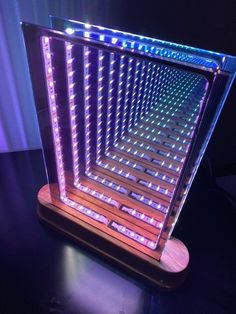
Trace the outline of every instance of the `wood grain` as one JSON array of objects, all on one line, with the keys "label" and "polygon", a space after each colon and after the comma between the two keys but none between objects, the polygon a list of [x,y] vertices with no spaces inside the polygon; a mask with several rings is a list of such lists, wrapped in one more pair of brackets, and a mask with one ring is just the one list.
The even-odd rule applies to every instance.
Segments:
[{"label": "wood grain", "polygon": [[[61,202],[58,197],[56,186],[50,187],[47,185],[42,187],[38,194],[39,206],[38,212],[41,219],[52,227],[71,237],[82,245],[90,249],[100,255],[107,260],[115,263],[130,273],[134,274],[140,278],[146,280],[156,287],[164,289],[173,289],[182,283],[185,277],[187,268],[189,261],[189,255],[187,250],[183,243],[176,239],[171,239],[166,241],[162,254],[160,250],[153,251],[147,248],[140,248],[141,245],[134,243],[121,234],[118,234],[110,229],[106,231],[101,227],[101,224],[89,218]],[[85,203],[84,199],[77,196],[77,200],[84,204],[91,205],[94,210],[101,210],[101,208],[89,202]],[[118,218],[119,222],[123,222],[122,218]],[[146,234],[153,237],[150,232]],[[69,196],[74,197],[71,194]]]}]

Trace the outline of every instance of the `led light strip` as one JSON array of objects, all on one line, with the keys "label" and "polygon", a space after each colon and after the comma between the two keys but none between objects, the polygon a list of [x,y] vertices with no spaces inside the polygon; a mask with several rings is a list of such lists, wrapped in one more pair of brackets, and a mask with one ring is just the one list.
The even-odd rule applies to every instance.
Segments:
[{"label": "led light strip", "polygon": [[142,221],[159,229],[161,229],[163,227],[163,223],[158,221],[155,219],[135,209],[124,206],[123,206],[119,209],[124,212],[125,212],[130,215]]},{"label": "led light strip", "polygon": [[110,166],[108,163],[100,162],[99,161],[98,165],[103,168],[115,173],[123,177],[132,180],[130,181],[135,181],[136,183],[137,179],[134,175],[130,174],[132,173],[127,172],[120,168],[114,167],[116,166]]},{"label": "led light strip", "polygon": [[149,151],[156,153],[157,151],[156,149],[151,146],[139,141],[129,137],[126,136],[122,139],[127,143],[131,143],[129,144],[135,145],[139,147],[143,148]]},{"label": "led light strip", "polygon": [[[151,114],[149,118],[154,118],[159,117],[154,113],[157,112],[161,114],[161,116],[168,114],[170,116],[180,119],[187,120],[186,122],[190,125],[195,124],[195,121],[192,122],[191,120],[195,120],[198,115],[199,108],[195,108],[190,110],[190,106],[188,103],[186,104],[183,103],[187,100],[176,99],[173,95],[171,99],[169,95],[168,97],[161,102],[163,103],[159,103],[157,108],[155,108],[153,113]],[[195,104],[199,107],[200,101],[201,100],[194,100]],[[166,105],[166,102],[168,102],[168,105]],[[193,100],[192,102],[191,100],[191,106],[192,104]],[[175,105],[170,105],[173,104]]]},{"label": "led light strip", "polygon": [[178,77],[180,78],[176,78],[172,85],[169,86],[168,94],[169,98],[178,99],[178,100],[182,98],[182,99],[186,100],[185,96],[191,96],[192,94],[192,89],[195,89],[196,91],[197,85],[199,83],[194,83],[192,78]]},{"label": "led light strip", "polygon": [[[163,119],[166,115],[166,118],[173,117],[177,117],[175,118],[186,120],[187,118],[186,124],[188,124],[190,126],[195,123],[191,121],[198,116],[198,113],[196,112],[193,113],[192,117],[185,117],[185,115],[182,110],[181,114],[180,111],[181,110],[183,106],[181,103],[176,109],[176,106],[165,105],[165,101],[164,100],[162,105],[162,103],[159,103],[157,108],[154,108],[153,112],[146,118],[150,120],[151,118],[153,119],[153,123],[155,123],[157,118],[163,117]],[[172,100],[168,101],[173,103],[173,101],[175,98],[174,96]],[[157,112],[158,114],[154,113]]]},{"label": "led light strip", "polygon": [[151,176],[152,176],[172,184],[177,184],[177,180],[173,178],[168,175],[160,173],[160,172],[149,169],[146,169],[145,172]]},{"label": "led light strip", "polygon": [[176,172],[179,173],[181,168],[180,167],[180,166],[173,165],[173,164],[166,161],[161,160],[157,159],[153,159],[152,162],[157,164],[161,166]]},{"label": "led light strip", "polygon": [[[188,138],[192,138],[193,134],[193,132],[192,131],[186,132],[182,129],[176,128],[178,127],[173,127],[173,125],[171,126],[168,125],[168,126],[165,124],[162,125],[163,127],[167,127],[172,131]],[[162,124],[158,124],[160,125]]]},{"label": "led light strip", "polygon": [[[180,132],[181,130],[181,134],[192,134],[194,127],[194,126],[189,128],[188,126],[181,123],[182,122],[177,122],[172,118],[171,120],[170,118],[166,119],[166,117],[162,117],[159,121],[158,119],[159,122],[154,123],[156,122],[154,121],[150,123],[158,126],[166,127],[170,125],[171,126],[175,129],[179,127],[181,127]],[[185,128],[187,130],[191,130],[191,131],[186,133],[182,128]]]},{"label": "led light strip", "polygon": [[107,196],[102,193],[99,192],[95,190],[83,185],[79,183],[80,184],[76,184],[76,187],[83,192],[87,193],[88,194],[111,205],[115,207],[119,208],[120,206],[119,202],[118,202],[110,197]]},{"label": "led light strip", "polygon": [[[159,113],[155,115],[155,117],[153,113],[154,119],[149,123],[156,124],[158,120],[159,122],[160,120],[164,121],[179,125],[183,127],[188,129],[193,130],[194,126],[196,123],[191,121],[189,118],[188,121],[187,121],[175,113],[174,112],[172,113],[168,110],[169,111],[165,111],[164,109],[157,108],[159,109],[154,110]],[[175,118],[181,119],[183,121],[176,121]],[[149,119],[150,120],[151,116]]]},{"label": "led light strip", "polygon": [[128,195],[129,191],[125,188],[120,185],[117,184],[111,181],[96,175],[92,174],[91,173],[89,177],[94,180],[98,182],[107,187],[119,192],[122,194]]},{"label": "led light strip", "polygon": [[120,70],[119,74],[118,93],[117,98],[116,117],[115,124],[114,141],[114,145],[118,143],[119,137],[118,135],[119,131],[121,116],[122,112],[121,111],[121,103],[122,97],[121,95],[123,91],[124,85],[123,75],[124,77],[124,65],[125,67],[124,60],[125,56],[120,56]]},{"label": "led light strip", "polygon": [[122,123],[121,130],[121,137],[123,137],[125,132],[125,128],[127,123],[128,113],[128,103],[131,96],[129,95],[131,94],[130,91],[131,81],[132,75],[131,75],[133,68],[132,64],[134,60],[135,59],[129,58],[128,67],[127,78],[125,94],[124,106],[123,113]]},{"label": "led light strip", "polygon": [[[195,121],[192,122],[197,115],[200,108],[201,98],[205,97],[205,93],[200,95],[196,86],[195,91],[191,91],[187,93],[185,91],[180,94],[179,93],[180,87],[176,87],[178,88],[169,93],[166,97],[162,99],[162,103],[159,102],[157,108],[155,108],[155,111],[161,112],[164,114],[168,113],[172,112],[172,117],[173,116],[186,120],[187,120],[188,123],[194,123]],[[193,102],[194,102],[197,107],[191,107],[193,106],[189,104]],[[196,95],[194,95],[194,100],[192,94],[196,93],[194,94],[199,93]],[[168,109],[169,112],[168,112],[164,109]],[[191,96],[191,99],[188,98]],[[168,103],[168,105],[165,104]]]},{"label": "led light strip", "polygon": [[[168,128],[172,131],[179,133],[188,138],[192,133],[194,131],[192,131],[194,127],[188,128],[188,130],[191,129],[191,131],[189,132],[184,132],[184,130],[182,129],[178,129],[178,126],[180,126],[180,123],[177,123],[176,121],[169,119],[162,118],[156,121],[159,121],[157,122],[154,120],[150,121],[152,122],[146,121],[158,127]],[[149,126],[145,126],[142,124],[139,125],[140,128],[146,130],[144,131],[149,131],[152,133],[156,133],[156,128],[153,128]],[[164,124],[163,121],[163,120],[165,120]],[[173,124],[175,125],[173,128]],[[186,137],[184,140],[186,141]],[[169,126],[170,125],[172,126]]]},{"label": "led light strip", "polygon": [[145,62],[142,62],[141,72],[140,76],[140,80],[139,84],[138,93],[137,104],[135,106],[134,124],[136,126],[138,123],[140,113],[141,105],[141,99],[142,95],[143,87],[145,72],[146,67]]},{"label": "led light strip", "polygon": [[146,116],[149,113],[151,102],[152,97],[154,89],[155,89],[155,87],[154,83],[158,67],[157,68],[157,64],[152,64],[152,68],[150,82],[148,90],[147,100],[146,104],[145,113]]},{"label": "led light strip", "polygon": [[[174,116],[181,119],[186,120],[186,122],[195,123],[196,117],[199,115],[195,112],[191,114],[186,114],[186,111],[183,110],[180,104],[179,108],[174,109],[176,108],[174,106],[170,107],[168,106],[170,105],[159,104],[159,110],[154,110],[161,113],[168,110],[174,113]],[[157,115],[153,113],[144,120],[147,122],[155,123],[155,120],[154,120],[157,116]]]},{"label": "led light strip", "polygon": [[106,225],[108,225],[109,221],[108,218],[89,208],[79,204],[71,200],[67,199],[65,202],[67,205],[73,208],[92,219],[97,221]]},{"label": "led light strip", "polygon": [[157,153],[158,154],[165,157],[169,158],[178,162],[183,163],[185,159],[185,158],[171,153],[166,151],[160,150],[158,150]]},{"label": "led light strip", "polygon": [[144,153],[142,153],[138,150],[132,148],[128,146],[120,144],[118,144],[117,147],[118,148],[121,150],[131,154],[131,155],[139,157],[150,162],[151,160],[152,162],[152,158],[148,155]]},{"label": "led light strip", "polygon": [[[182,103],[178,103],[175,101],[172,100],[176,98],[174,97],[168,101],[168,105],[165,104],[166,101],[163,101],[163,103],[159,103],[158,106],[158,108],[154,109],[154,111],[163,113],[168,111],[173,113],[174,112],[182,114],[182,117],[185,118],[184,116],[186,116],[187,119],[191,119],[191,120],[195,119],[198,114],[198,112],[197,114],[198,108],[194,108],[190,114],[189,107],[187,109],[188,111],[186,112],[186,108]],[[149,118],[151,119],[152,117],[155,118],[156,116],[156,114],[155,113],[151,113]],[[176,105],[170,106],[170,102],[173,103]]]},{"label": "led light strip", "polygon": [[84,56],[83,55],[84,61],[84,94],[85,114],[85,172],[88,176],[91,172],[91,143],[90,145],[91,139],[91,132],[90,128],[91,124],[90,117],[90,103],[89,98],[90,100],[89,88],[90,90],[89,80],[90,76],[89,71],[90,62],[89,64],[89,57],[90,51],[88,47],[84,46],[83,48],[83,52]]},{"label": "led light strip", "polygon": [[122,164],[124,164],[132,168],[140,171],[144,171],[145,169],[145,168],[136,163],[134,163],[129,160],[122,157],[120,157],[115,154],[110,152],[109,154],[108,152],[108,157],[110,157],[110,158],[119,162]]},{"label": "led light strip", "polygon": [[[159,150],[158,148],[158,150],[149,145],[145,144],[144,143],[137,140],[133,140],[132,138],[123,137],[125,138],[123,140],[126,142],[144,149],[162,156],[169,158],[173,160],[175,160],[182,163],[184,162],[184,158],[180,156],[173,154],[167,151]],[[166,143],[165,142],[161,142],[159,143],[165,146],[169,146],[164,144]],[[181,148],[182,150],[182,146],[180,146]]]},{"label": "led light strip", "polygon": [[155,73],[155,78],[152,89],[151,95],[150,102],[148,106],[148,108],[149,112],[150,112],[152,108],[154,103],[156,103],[156,101],[158,89],[160,78],[160,72],[162,68],[163,67],[158,65]]},{"label": "led light strip", "polygon": [[52,55],[50,45],[51,38],[45,36],[41,38],[41,42],[43,54],[45,70],[45,74],[47,87],[48,96],[49,110],[51,122],[53,139],[55,155],[56,163],[57,174],[59,189],[60,197],[63,202],[67,199],[65,185],[65,178],[63,158],[61,140],[59,132],[59,119],[57,109],[56,99],[55,86],[53,75],[52,59]]},{"label": "led light strip", "polygon": [[[172,97],[172,102],[174,102],[174,99],[180,101],[180,99],[186,100],[186,96],[183,95],[187,95],[187,91],[188,87],[191,86],[191,81],[193,77],[192,74],[188,74],[178,71],[174,71],[171,80],[169,78],[169,82],[166,82],[166,78],[165,81],[166,86],[167,84],[166,92],[168,92],[168,96],[164,95],[159,99],[165,103],[169,97],[173,96]],[[189,93],[188,93],[189,96],[191,94]]]},{"label": "led light strip", "polygon": [[98,56],[98,82],[97,89],[98,87],[97,102],[98,100],[97,107],[97,148],[96,146],[97,151],[96,158],[96,162],[99,162],[101,158],[102,134],[102,122],[104,111],[104,102],[102,93],[103,87],[102,80],[103,82],[104,78],[102,75],[103,68],[103,63],[104,55],[102,51],[100,50],[99,49]]},{"label": "led light strip", "polygon": [[159,88],[161,81],[162,75],[161,75],[163,71],[163,66],[161,65],[159,66],[158,66],[155,76],[155,78],[153,90],[151,98],[150,106],[149,111],[153,109],[154,106],[158,100],[158,96]]},{"label": "led light strip", "polygon": [[167,189],[165,189],[159,185],[156,185],[151,182],[149,182],[145,180],[140,179],[138,182],[138,183],[151,189],[164,195],[166,195],[170,197],[172,197],[173,194]]},{"label": "led light strip", "polygon": [[131,162],[131,161],[126,159],[122,157],[120,157],[114,154],[109,153],[109,155],[108,155],[111,159],[115,160],[132,168],[138,170],[142,172],[144,172],[144,171],[151,176],[155,177],[163,181],[165,181],[172,184],[176,184],[177,182],[177,180],[176,179],[171,177],[168,175],[160,173],[160,172],[148,169],[145,168],[136,163]]},{"label": "led light strip", "polygon": [[131,106],[129,116],[128,131],[131,131],[133,127],[134,123],[136,103],[138,87],[138,84],[139,74],[141,70],[139,69],[141,64],[141,62],[139,61],[136,62],[135,70],[134,83],[133,87],[132,94]]},{"label": "led light strip", "polygon": [[151,77],[150,73],[153,66],[150,62],[149,62],[147,66],[145,82],[144,87],[143,97],[142,99],[140,113],[140,118],[141,120],[144,116],[146,112],[147,98],[149,91],[148,93],[148,88],[150,83]]},{"label": "led light strip", "polygon": [[155,202],[149,198],[146,197],[137,193],[133,192],[132,191],[129,195],[134,199],[144,204],[149,206],[162,212],[166,214],[168,210],[168,208],[163,205],[159,203]]},{"label": "led light strip", "polygon": [[114,69],[115,57],[114,53],[111,53],[110,56],[109,75],[108,97],[107,118],[106,139],[105,144],[105,154],[108,154],[108,151],[111,146],[112,142],[111,135],[112,121],[111,119],[113,108],[114,110],[112,101],[114,98],[112,95],[112,94],[114,90],[113,84],[114,82],[114,74],[115,70]]},{"label": "led light strip", "polygon": [[65,42],[65,50],[66,62],[67,84],[69,111],[70,122],[71,136],[72,154],[73,170],[74,184],[77,184],[79,181],[79,153],[78,136],[76,128],[76,115],[75,110],[76,106],[75,101],[75,96],[76,96],[74,88],[75,83],[74,82],[74,73],[72,63],[73,65],[73,60],[72,51],[73,45],[69,42]]},{"label": "led light strip", "polygon": [[[182,132],[182,128],[181,130],[182,134],[191,134],[194,128],[194,126],[189,127],[184,121],[177,121],[172,118],[167,119],[167,117],[164,117],[160,118],[161,116],[160,115],[156,115],[154,119],[149,118],[145,119],[145,122],[148,123],[152,124],[155,126],[167,127],[168,124],[179,126],[183,127],[189,130],[191,130],[191,132],[186,133]],[[148,126],[145,127],[142,123],[139,127],[141,128],[145,128],[146,131],[151,131],[151,133],[156,133],[156,128],[152,128]],[[155,119],[159,117],[159,118],[160,119]],[[163,121],[165,122],[163,125]],[[195,122],[194,124],[196,124]]]},{"label": "led light strip", "polygon": [[135,241],[153,250],[155,250],[157,243],[156,243],[145,237],[124,226],[114,221],[111,221],[109,225],[110,228],[118,232]]},{"label": "led light strip", "polygon": [[171,88],[168,86],[171,86],[171,80],[169,79],[171,71],[173,74],[175,71],[176,70],[171,70],[167,67],[165,66],[161,66],[160,69],[159,74],[159,78],[158,82],[155,87],[155,97],[151,105],[151,109],[153,109],[156,105],[162,98],[163,96],[167,94],[169,88]]},{"label": "led light strip", "polygon": [[[166,137],[172,140],[174,140],[183,144],[186,144],[187,142],[187,140],[179,137],[179,136],[171,134],[167,135],[165,135]],[[161,135],[163,136],[162,133]]]},{"label": "led light strip", "polygon": [[167,142],[163,142],[162,146],[163,145],[172,149],[186,153],[187,153],[189,146],[188,144],[187,148],[184,148],[184,147],[177,144],[176,143],[174,144]]},{"label": "led light strip", "polygon": [[[147,132],[146,127],[139,127],[142,129],[138,130],[140,129],[135,130],[132,134],[136,135],[140,135],[138,136],[142,137],[147,140],[151,140],[155,142],[156,143],[161,144],[162,142],[159,138],[153,135],[152,137],[151,134],[145,134],[145,132],[146,130]],[[144,131],[141,130],[144,129]]]},{"label": "led light strip", "polygon": [[[168,126],[167,124],[162,122],[158,122],[157,125],[158,126],[165,128],[169,128],[172,131],[186,137],[191,137],[189,136],[193,133],[191,132],[184,132],[184,130],[182,129],[177,128],[172,126]],[[155,133],[156,133],[156,129],[148,126],[143,126],[145,125],[141,124],[140,123],[139,128],[142,129],[146,131],[150,131],[150,133]],[[160,143],[160,139],[159,141],[157,137],[156,140],[159,144]],[[145,137],[148,139],[151,138],[151,134],[150,135],[149,137]],[[138,134],[138,131],[137,133],[133,132],[135,133],[133,134]]]}]

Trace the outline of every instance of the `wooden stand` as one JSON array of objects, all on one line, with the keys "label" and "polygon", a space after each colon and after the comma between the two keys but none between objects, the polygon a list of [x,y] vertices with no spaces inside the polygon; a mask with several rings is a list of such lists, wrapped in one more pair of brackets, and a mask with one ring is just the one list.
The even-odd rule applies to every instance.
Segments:
[{"label": "wooden stand", "polygon": [[108,261],[114,263],[131,274],[150,283],[160,289],[170,290],[179,286],[185,280],[187,268],[189,261],[189,256],[188,251],[184,244],[179,240],[172,238],[167,240],[159,262],[155,257],[155,251],[153,251],[153,257],[144,253],[137,249],[107,233],[103,232],[98,228],[90,223],[88,217],[79,217],[79,214],[68,206],[61,202],[61,207],[59,202],[55,203],[51,197],[49,190],[49,186],[45,185],[38,193],[38,202],[39,200],[38,214],[41,220],[49,225],[49,226],[58,230],[75,240],[81,245],[98,254]]}]

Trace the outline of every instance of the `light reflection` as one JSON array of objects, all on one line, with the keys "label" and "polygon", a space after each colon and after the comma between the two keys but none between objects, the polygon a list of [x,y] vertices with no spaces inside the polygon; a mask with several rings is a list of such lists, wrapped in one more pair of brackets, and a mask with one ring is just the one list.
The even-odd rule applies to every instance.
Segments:
[{"label": "light reflection", "polygon": [[81,313],[85,313],[96,314],[101,313],[105,314],[118,313],[124,313],[137,314],[145,313],[145,307],[146,303],[144,291],[134,283],[116,273],[109,267],[100,260],[92,260],[90,256],[81,252],[75,248],[69,245],[65,245],[63,249],[62,258],[62,281],[64,281],[64,293],[66,296],[70,296],[70,304],[73,309],[78,308]]}]

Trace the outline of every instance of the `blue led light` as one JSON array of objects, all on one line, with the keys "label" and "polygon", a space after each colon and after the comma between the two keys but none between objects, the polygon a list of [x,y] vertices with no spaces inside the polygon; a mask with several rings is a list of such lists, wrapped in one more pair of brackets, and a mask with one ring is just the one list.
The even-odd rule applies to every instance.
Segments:
[{"label": "blue led light", "polygon": [[[69,20],[65,22],[65,26],[69,24],[74,30],[76,34],[105,42],[128,49],[136,50],[153,56],[157,56],[162,58],[175,60],[181,62],[193,64],[193,65],[215,70],[219,69],[225,60],[224,55],[219,53],[205,50],[184,45],[169,42],[144,36],[140,36],[135,34],[130,33],[90,24],[76,21]],[[86,31],[89,30],[89,33]]]},{"label": "blue led light", "polygon": [[70,28],[66,28],[65,31],[66,33],[70,35],[74,34],[75,30],[74,32],[74,29]]}]

